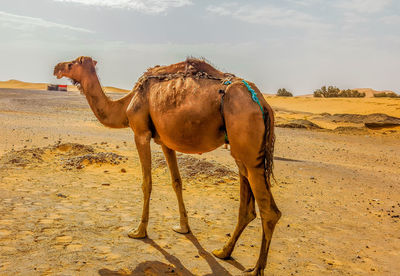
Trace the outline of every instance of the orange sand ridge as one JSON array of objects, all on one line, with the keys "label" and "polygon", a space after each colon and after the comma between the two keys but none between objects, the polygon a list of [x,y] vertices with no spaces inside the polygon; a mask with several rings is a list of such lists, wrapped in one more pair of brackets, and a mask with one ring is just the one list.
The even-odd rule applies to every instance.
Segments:
[{"label": "orange sand ridge", "polygon": [[[0,88],[22,89],[37,90],[47,90],[47,83],[35,83],[25,82],[17,80],[9,80],[7,81],[0,81]],[[102,88],[107,92],[126,93],[130,92],[127,90],[110,86],[106,86]],[[68,91],[78,91],[78,89],[73,85],[68,85]]]}]

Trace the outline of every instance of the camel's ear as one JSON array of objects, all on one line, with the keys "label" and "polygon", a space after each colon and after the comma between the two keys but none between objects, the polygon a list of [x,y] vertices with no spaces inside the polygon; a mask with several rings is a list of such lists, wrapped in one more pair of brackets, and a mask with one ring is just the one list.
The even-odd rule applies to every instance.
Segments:
[{"label": "camel's ear", "polygon": [[83,64],[84,60],[84,57],[82,56],[77,59],[79,64]]},{"label": "camel's ear", "polygon": [[97,61],[96,60],[92,60],[94,66],[96,66],[97,65]]}]

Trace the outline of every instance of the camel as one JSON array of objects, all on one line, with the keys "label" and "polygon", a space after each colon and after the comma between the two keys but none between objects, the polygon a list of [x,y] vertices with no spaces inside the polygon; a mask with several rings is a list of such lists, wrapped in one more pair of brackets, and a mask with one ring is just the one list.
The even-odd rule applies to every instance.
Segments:
[{"label": "camel", "polygon": [[103,125],[112,128],[123,128],[130,127],[134,133],[134,139],[140,159],[143,179],[142,186],[144,197],[141,221],[138,227],[129,231],[128,236],[135,239],[147,237],[147,229],[149,218],[149,206],[152,187],[150,140],[154,139],[155,143],[161,145],[171,175],[172,185],[177,197],[180,219],[178,225],[173,227],[174,231],[184,234],[190,232],[187,213],[183,200],[181,179],[177,164],[176,151],[189,154],[209,152],[221,146],[229,141],[231,154],[239,168],[240,186],[240,204],[237,224],[231,237],[223,247],[212,252],[217,257],[223,259],[229,258],[241,233],[250,222],[256,218],[255,201],[259,207],[263,232],[259,257],[255,267],[247,271],[247,275],[263,275],[274,228],[281,215],[271,193],[271,181],[273,161],[274,135],[274,113],[255,85],[231,74],[221,72],[202,59],[189,58],[182,62],[166,66],[158,66],[148,69],[139,79],[130,93],[118,100],[111,100],[103,91],[96,73],[96,61],[91,58],[82,56],[72,61],[57,64],[54,69],[54,75],[58,78],[67,77],[83,92],[94,114]]}]

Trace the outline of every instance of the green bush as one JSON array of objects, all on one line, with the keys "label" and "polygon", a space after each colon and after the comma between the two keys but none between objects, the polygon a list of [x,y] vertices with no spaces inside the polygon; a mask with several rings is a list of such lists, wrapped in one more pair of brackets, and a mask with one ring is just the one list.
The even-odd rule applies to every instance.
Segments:
[{"label": "green bush", "polygon": [[396,98],[400,98],[400,95],[395,94],[397,93],[391,92],[380,92],[382,93],[378,93],[374,94],[374,97],[385,97]]},{"label": "green bush", "polygon": [[277,96],[286,97],[293,97],[293,94],[284,88],[280,88],[279,90],[278,88],[277,95]]},{"label": "green bush", "polygon": [[321,88],[314,91],[314,97],[322,97],[326,98],[339,97],[355,97],[359,98],[361,97],[365,97],[365,93],[354,90],[348,89],[344,90],[340,90],[340,89],[334,86],[330,86],[327,88],[326,86],[322,86]]}]

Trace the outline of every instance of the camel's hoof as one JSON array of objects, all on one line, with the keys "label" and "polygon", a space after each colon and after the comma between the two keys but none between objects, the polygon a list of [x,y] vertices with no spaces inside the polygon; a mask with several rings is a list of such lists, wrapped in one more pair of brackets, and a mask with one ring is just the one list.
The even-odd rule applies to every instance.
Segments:
[{"label": "camel's hoof", "polygon": [[225,250],[220,249],[216,249],[212,251],[212,254],[218,258],[221,259],[226,259],[230,258],[231,255],[224,251]]},{"label": "camel's hoof", "polygon": [[177,226],[179,225],[175,226],[172,227],[173,231],[174,231],[181,234],[186,234],[190,232],[190,228],[187,226]]},{"label": "camel's hoof", "polygon": [[248,269],[244,271],[242,275],[247,276],[264,276],[264,270],[257,269],[255,268],[250,268],[252,269]]},{"label": "camel's hoof", "polygon": [[133,229],[128,232],[128,237],[135,239],[142,239],[147,237],[147,231],[142,229],[141,227],[136,228],[138,229]]}]

